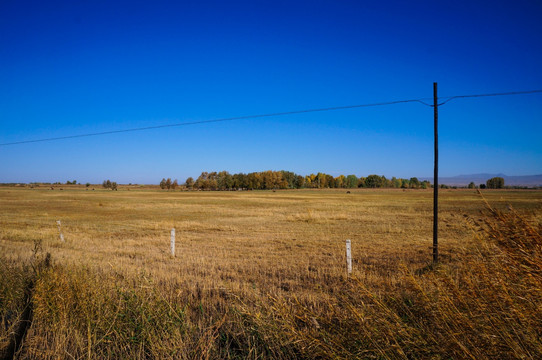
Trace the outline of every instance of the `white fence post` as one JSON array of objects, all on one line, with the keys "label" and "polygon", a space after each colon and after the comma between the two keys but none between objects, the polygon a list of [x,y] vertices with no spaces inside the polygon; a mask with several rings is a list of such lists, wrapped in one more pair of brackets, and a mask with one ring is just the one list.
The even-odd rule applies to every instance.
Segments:
[{"label": "white fence post", "polygon": [[171,231],[171,240],[170,244],[171,250],[171,254],[174,258],[175,256],[175,229],[174,227]]},{"label": "white fence post", "polygon": [[58,220],[56,221],[60,236],[60,240],[63,242],[65,242],[64,237],[61,230],[61,222],[62,221]]},{"label": "white fence post", "polygon": [[347,239],[346,242],[346,254],[347,268],[347,272],[349,276],[352,272],[352,264],[351,247],[351,243],[350,239]]}]

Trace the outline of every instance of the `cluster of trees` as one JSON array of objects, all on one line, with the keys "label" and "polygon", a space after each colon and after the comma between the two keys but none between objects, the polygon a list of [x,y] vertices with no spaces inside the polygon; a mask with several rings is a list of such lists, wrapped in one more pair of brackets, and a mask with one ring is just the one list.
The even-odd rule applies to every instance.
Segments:
[{"label": "cluster of trees", "polygon": [[118,184],[116,182],[112,182],[109,180],[104,180],[102,184],[102,185],[105,189],[109,189],[117,191],[118,189]]},{"label": "cluster of trees", "polygon": [[[216,172],[202,172],[200,176],[195,180],[191,177],[187,179],[185,185],[188,189],[209,190],[226,190],[249,189],[259,190],[272,189],[328,188],[381,188],[385,187],[392,188],[429,188],[431,184],[427,181],[420,181],[416,178],[405,179],[393,177],[389,180],[385,176],[373,175],[358,178],[355,174],[346,176],[342,175],[335,177],[331,175],[323,173],[312,174],[304,176],[288,171],[273,171],[269,170],[262,172],[254,172],[246,174],[242,173],[232,174],[226,171]],[[163,189],[162,185],[165,180],[163,179],[160,185]]]},{"label": "cluster of trees", "polygon": [[170,190],[170,189],[175,190],[178,186],[178,182],[176,178],[172,183],[171,178],[168,178],[167,180],[164,178],[163,178],[160,183],[160,188]]},{"label": "cluster of trees", "polygon": [[[481,189],[503,189],[505,186],[504,178],[500,177],[495,177],[488,179],[485,184],[480,184],[479,187]],[[476,186],[474,182],[470,182],[472,183],[469,183],[468,188],[472,189],[476,188]]]},{"label": "cluster of trees", "polygon": [[76,180],[70,181],[68,180],[66,183],[66,185],[77,185],[77,181]]},{"label": "cluster of trees", "polygon": [[486,187],[489,189],[500,189],[504,188],[504,179],[501,177],[494,177],[492,178],[487,180],[486,183]]}]

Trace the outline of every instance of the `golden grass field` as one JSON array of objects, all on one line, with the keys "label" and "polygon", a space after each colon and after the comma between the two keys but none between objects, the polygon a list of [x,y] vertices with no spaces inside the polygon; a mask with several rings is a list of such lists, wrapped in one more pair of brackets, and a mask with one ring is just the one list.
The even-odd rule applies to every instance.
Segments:
[{"label": "golden grass field", "polygon": [[[483,197],[473,190],[440,190],[440,265],[431,268],[432,234],[432,190],[424,190],[336,190],[310,190],[215,192],[164,191],[152,188],[120,187],[118,191],[85,189],[81,186],[64,186],[60,189],[9,187],[0,188],[0,277],[0,314],[2,318],[0,346],[8,347],[28,297],[32,310],[32,322],[15,357],[23,359],[78,359],[129,358],[182,359],[403,358],[542,358],[542,263],[541,257],[542,191],[483,191]],[[353,275],[346,276],[345,239],[352,240]],[[169,246],[171,227],[176,229],[176,258],[170,257]],[[65,243],[60,242],[56,220],[61,220]],[[47,252],[51,258],[51,266],[44,265]]]}]

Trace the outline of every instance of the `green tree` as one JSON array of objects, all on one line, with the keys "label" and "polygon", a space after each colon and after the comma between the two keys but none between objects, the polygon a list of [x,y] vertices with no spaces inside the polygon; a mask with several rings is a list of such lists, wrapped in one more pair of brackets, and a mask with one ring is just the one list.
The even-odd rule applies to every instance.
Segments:
[{"label": "green tree", "polygon": [[231,190],[233,187],[234,182],[233,179],[232,175],[227,172],[226,173],[224,179],[224,184],[226,189]]},{"label": "green tree", "polygon": [[374,175],[369,175],[365,180],[365,187],[372,188],[378,188],[383,187],[386,181],[386,179],[384,176],[380,176],[376,175],[372,174]]},{"label": "green tree", "polygon": [[220,190],[230,190],[233,186],[233,182],[234,184],[233,178],[229,172],[225,171],[222,171],[217,174],[217,188]]},{"label": "green tree", "polygon": [[296,188],[296,184],[297,176],[295,173],[288,171],[283,170],[281,171],[282,179],[286,181],[287,185],[287,188],[291,189]]},{"label": "green tree", "polygon": [[488,189],[500,189],[504,188],[504,179],[501,177],[494,177],[490,179],[489,178],[486,182],[486,185]]},{"label": "green tree", "polygon": [[194,179],[192,177],[188,177],[185,182],[185,186],[189,189],[192,189],[194,185]]},{"label": "green tree", "polygon": [[238,189],[244,189],[248,188],[248,184],[247,175],[243,173],[237,173],[239,174],[235,174],[232,176],[233,180],[233,188]]},{"label": "green tree", "polygon": [[327,174],[325,176],[325,187],[330,188],[336,188],[337,186],[335,182],[335,178],[331,175]]},{"label": "green tree", "polygon": [[210,180],[211,176],[212,175],[207,172],[202,172],[201,174],[195,182],[195,187],[202,190],[207,190],[211,189],[211,185]]},{"label": "green tree", "polygon": [[474,182],[470,182],[468,185],[468,188],[471,189],[475,189],[476,187],[476,186]]},{"label": "green tree", "polygon": [[411,189],[412,188],[419,188],[420,184],[419,180],[415,177],[411,177],[409,181]]},{"label": "green tree", "polygon": [[348,175],[346,178],[345,183],[346,181],[346,187],[349,188],[356,188],[358,185],[359,178],[355,175]]},{"label": "green tree", "polygon": [[305,187],[305,178],[303,176],[299,175],[297,175],[296,178],[295,186],[297,189],[301,189],[301,188]]},{"label": "green tree", "polygon": [[115,182],[111,182],[111,190],[117,191],[118,189],[118,184]]},{"label": "green tree", "polygon": [[166,179],[164,178],[160,181],[160,185],[159,183],[161,189],[165,189],[166,187]]},{"label": "green tree", "polygon": [[208,174],[207,180],[208,186],[210,190],[217,190],[218,186],[217,177],[217,172],[212,172]]},{"label": "green tree", "polygon": [[178,182],[176,178],[172,183],[171,186],[172,190],[175,190],[178,186]]}]

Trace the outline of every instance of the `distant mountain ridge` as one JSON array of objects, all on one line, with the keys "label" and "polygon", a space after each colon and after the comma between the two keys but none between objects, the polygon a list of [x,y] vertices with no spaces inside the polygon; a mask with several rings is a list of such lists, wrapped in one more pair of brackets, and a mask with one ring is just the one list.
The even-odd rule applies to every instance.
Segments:
[{"label": "distant mountain ridge", "polygon": [[[495,177],[502,177],[505,182],[505,186],[524,186],[531,187],[542,186],[542,174],[536,175],[514,176],[508,176],[504,174],[497,174],[482,173],[478,174],[469,174],[450,177],[439,177],[439,183],[454,186],[465,186],[472,182],[474,182],[477,186],[480,184],[485,184],[488,179]],[[422,178],[433,182],[433,177],[428,178]]]}]

